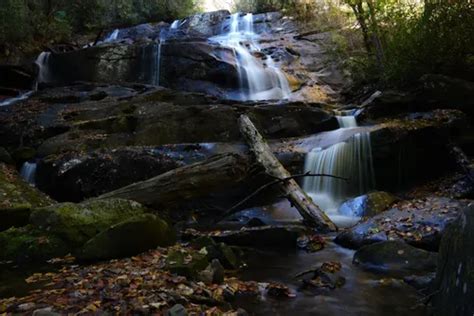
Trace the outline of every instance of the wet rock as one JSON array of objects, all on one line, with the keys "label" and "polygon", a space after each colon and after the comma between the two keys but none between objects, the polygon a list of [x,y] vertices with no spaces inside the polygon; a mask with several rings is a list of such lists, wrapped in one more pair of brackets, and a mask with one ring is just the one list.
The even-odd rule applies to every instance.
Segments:
[{"label": "wet rock", "polygon": [[394,191],[403,187],[407,187],[425,180],[434,178],[453,168],[452,158],[446,148],[446,144],[452,139],[453,135],[460,135],[463,127],[466,123],[466,117],[462,112],[455,110],[437,110],[432,112],[414,113],[389,120],[376,126],[370,134],[373,160],[377,186],[381,190]]},{"label": "wet rock", "polygon": [[74,248],[82,246],[90,239],[112,226],[141,214],[147,212],[147,209],[138,203],[130,201],[118,199],[109,199],[105,200],[90,200],[80,204],[68,203],[64,203],[58,204],[48,207],[37,209],[32,212],[30,219],[31,224],[39,230],[46,231],[59,237]]},{"label": "wet rock", "polygon": [[179,304],[176,304],[166,312],[166,316],[187,316],[188,314],[186,309],[183,305]]},{"label": "wet rock", "polygon": [[162,247],[172,245],[175,241],[175,234],[168,224],[156,216],[151,214],[142,214],[115,225],[97,235],[88,241],[82,248],[79,253],[78,258],[87,261],[93,261],[131,256],[136,255],[147,250],[162,246]]},{"label": "wet rock", "polygon": [[174,249],[169,252],[166,261],[165,269],[166,269],[173,273],[191,278],[197,278],[200,271],[204,270],[209,264],[209,260],[205,251],[185,251],[181,249]]},{"label": "wet rock", "polygon": [[191,241],[190,244],[194,249],[199,250],[205,249],[208,259],[211,260],[217,259],[225,267],[229,269],[237,269],[241,266],[241,262],[238,256],[233,249],[224,243],[216,243],[211,237],[207,236],[201,236]]},{"label": "wet rock", "polygon": [[446,198],[432,197],[424,199],[400,202],[391,209],[373,217],[341,233],[336,237],[335,241],[342,246],[354,249],[380,241],[389,240],[404,240],[413,246],[432,251],[438,251],[441,238],[445,231],[447,225],[455,220],[461,210],[466,204],[466,202],[454,200]]},{"label": "wet rock", "polygon": [[386,210],[398,200],[398,198],[387,192],[377,191],[379,192],[374,192],[355,198],[344,203],[339,209],[340,213],[348,216],[367,217],[371,217],[376,215]]},{"label": "wet rock", "polygon": [[194,15],[185,19],[184,23],[179,26],[179,31],[189,33],[197,33],[202,36],[209,37],[217,35],[221,33],[225,27],[223,24],[228,20],[229,22],[230,12],[226,10],[220,10],[218,11],[208,12]]},{"label": "wet rock", "polygon": [[152,148],[122,148],[115,150],[104,150],[88,153],[70,153],[63,155],[47,157],[39,162],[36,177],[36,184],[38,188],[54,197],[59,201],[70,201],[77,202],[87,198],[95,197],[136,182],[142,181],[179,167],[186,165],[182,160],[174,158],[164,152],[156,151]]},{"label": "wet rock", "polygon": [[437,254],[413,247],[402,241],[387,241],[385,242],[380,242],[365,246],[361,248],[354,254],[353,263],[368,269],[372,269],[382,271],[388,273],[395,273],[418,272],[434,271],[436,267]]},{"label": "wet rock", "polygon": [[14,160],[18,163],[22,163],[29,160],[33,159],[36,155],[36,151],[34,148],[28,147],[20,147],[12,152],[12,156]]},{"label": "wet rock", "polygon": [[207,268],[199,273],[199,279],[205,283],[206,284],[221,284],[224,280],[224,276],[225,272],[224,268],[221,264],[218,259],[213,259],[209,265],[208,264]]},{"label": "wet rock", "polygon": [[307,290],[311,290],[313,292],[319,293],[322,291],[333,290],[340,287],[344,286],[346,280],[340,273],[342,266],[339,262],[325,262],[316,270],[303,273],[303,275],[310,273],[313,274],[308,278],[303,278],[303,288]]},{"label": "wet rock", "polygon": [[0,162],[0,194],[1,198],[0,207],[0,231],[5,230],[13,226],[20,227],[28,224],[31,210],[37,207],[42,207],[50,205],[55,202],[38,190],[22,180],[15,169]]},{"label": "wet rock", "polygon": [[404,277],[403,281],[418,290],[427,290],[431,288],[433,284],[436,275],[434,272],[427,275],[413,275],[405,277]]},{"label": "wet rock", "polygon": [[433,290],[435,294],[432,301],[435,315],[445,315],[450,316],[459,315],[468,316],[474,314],[474,301],[473,299],[474,289],[474,206],[472,202],[460,215],[459,217],[446,232],[441,245],[439,257],[437,274]]}]

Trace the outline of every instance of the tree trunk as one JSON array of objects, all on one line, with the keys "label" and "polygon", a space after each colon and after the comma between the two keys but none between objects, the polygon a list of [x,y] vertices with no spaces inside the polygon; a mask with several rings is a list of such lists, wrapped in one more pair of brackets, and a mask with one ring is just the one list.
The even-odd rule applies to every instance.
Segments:
[{"label": "tree trunk", "polygon": [[206,196],[210,193],[234,186],[244,179],[248,176],[250,167],[247,159],[237,154],[225,154],[214,156],[204,161],[187,166],[175,169],[145,181],[135,183],[125,187],[105,194],[98,198],[121,198],[135,201],[145,205],[157,208],[175,206],[183,202],[197,198]]},{"label": "tree trunk", "polygon": [[[247,115],[240,116],[240,129],[259,165],[261,165],[269,176],[280,179],[291,178],[290,174],[277,159],[266,142],[251,121]],[[314,204],[310,197],[303,191],[294,179],[290,179],[279,184],[279,188],[286,197],[297,209],[303,218],[307,225],[314,227],[322,231],[335,231],[338,229],[327,216],[318,206]]]}]

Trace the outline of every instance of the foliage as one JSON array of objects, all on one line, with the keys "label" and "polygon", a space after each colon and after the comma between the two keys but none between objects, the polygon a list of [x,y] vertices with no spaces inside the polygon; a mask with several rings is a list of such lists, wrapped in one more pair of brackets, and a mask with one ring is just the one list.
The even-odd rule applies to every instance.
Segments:
[{"label": "foliage", "polygon": [[68,40],[71,34],[95,31],[105,28],[111,28],[150,21],[169,21],[189,15],[198,11],[197,0],[77,0],[73,1],[61,0],[3,0],[0,9],[0,51],[3,45],[13,45],[35,41],[43,43],[55,43]]},{"label": "foliage", "polygon": [[442,2],[418,4],[408,1],[401,1],[389,0],[379,1],[345,0],[353,9],[363,35],[366,50],[368,54],[349,53],[348,60],[354,68],[352,73],[356,74],[355,79],[362,83],[377,80],[381,85],[397,86],[408,85],[426,73],[438,73],[471,79],[474,64],[473,59],[474,36],[472,32],[474,28],[474,4],[463,1]]}]

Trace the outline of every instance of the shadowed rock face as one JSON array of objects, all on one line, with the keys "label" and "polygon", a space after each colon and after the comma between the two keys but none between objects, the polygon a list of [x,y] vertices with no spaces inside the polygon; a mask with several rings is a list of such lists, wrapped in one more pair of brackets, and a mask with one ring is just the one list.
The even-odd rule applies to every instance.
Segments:
[{"label": "shadowed rock face", "polygon": [[447,231],[442,241],[438,264],[437,276],[435,284],[433,303],[434,311],[434,315],[453,316],[457,315],[469,316],[474,313],[474,274],[474,205],[471,203],[460,215],[459,217]]}]

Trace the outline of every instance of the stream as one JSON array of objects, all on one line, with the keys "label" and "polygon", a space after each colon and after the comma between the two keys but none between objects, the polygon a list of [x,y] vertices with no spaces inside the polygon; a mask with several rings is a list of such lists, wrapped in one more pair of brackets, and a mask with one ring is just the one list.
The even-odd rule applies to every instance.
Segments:
[{"label": "stream", "polygon": [[[411,309],[418,304],[420,297],[414,289],[398,279],[392,279],[378,273],[366,271],[352,264],[352,258],[354,251],[342,248],[330,241],[324,250],[313,253],[308,253],[304,251],[274,250],[268,250],[253,252],[247,259],[248,266],[242,273],[242,278],[262,282],[278,282],[286,285],[296,294],[295,298],[278,299],[267,297],[262,302],[251,298],[241,300],[236,304],[256,315],[411,315],[429,315],[423,308]],[[324,262],[334,261],[342,263],[341,274],[345,277],[346,283],[340,288],[316,294],[306,291],[300,290],[302,282],[294,277],[300,273],[318,267]]]}]

